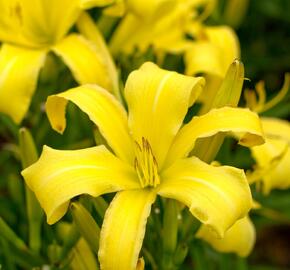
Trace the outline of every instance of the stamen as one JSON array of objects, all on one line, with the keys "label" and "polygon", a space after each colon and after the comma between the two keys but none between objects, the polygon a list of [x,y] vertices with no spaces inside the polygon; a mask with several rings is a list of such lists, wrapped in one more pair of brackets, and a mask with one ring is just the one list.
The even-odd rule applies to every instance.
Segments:
[{"label": "stamen", "polygon": [[142,188],[144,188],[148,186],[151,186],[156,187],[159,183],[160,185],[160,179],[158,173],[158,166],[151,147],[148,141],[143,136],[141,145],[137,142],[135,140],[136,150],[136,155],[134,163],[134,166],[141,184]]}]

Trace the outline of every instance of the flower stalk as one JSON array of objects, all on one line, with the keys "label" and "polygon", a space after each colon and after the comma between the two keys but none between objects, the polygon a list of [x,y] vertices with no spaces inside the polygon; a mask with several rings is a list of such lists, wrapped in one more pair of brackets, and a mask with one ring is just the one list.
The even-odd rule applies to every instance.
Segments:
[{"label": "flower stalk", "polygon": [[178,208],[178,204],[176,201],[169,199],[168,198],[165,202],[165,208],[163,218],[163,232],[162,236],[163,246],[162,269],[167,269],[168,270],[175,269],[174,262],[173,260],[176,249],[177,244],[178,228],[178,215],[179,213]]}]

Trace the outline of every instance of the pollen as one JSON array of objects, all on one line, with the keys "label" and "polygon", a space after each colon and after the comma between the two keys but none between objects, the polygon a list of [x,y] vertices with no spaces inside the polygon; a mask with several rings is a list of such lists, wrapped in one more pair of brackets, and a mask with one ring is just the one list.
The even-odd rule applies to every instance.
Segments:
[{"label": "pollen", "polygon": [[135,142],[136,148],[136,155],[134,163],[134,166],[140,181],[142,188],[149,187],[147,186],[156,187],[159,183],[160,185],[160,179],[158,173],[158,167],[156,159],[154,156],[152,149],[148,141],[143,137],[142,136],[142,141],[140,145],[138,142]]}]

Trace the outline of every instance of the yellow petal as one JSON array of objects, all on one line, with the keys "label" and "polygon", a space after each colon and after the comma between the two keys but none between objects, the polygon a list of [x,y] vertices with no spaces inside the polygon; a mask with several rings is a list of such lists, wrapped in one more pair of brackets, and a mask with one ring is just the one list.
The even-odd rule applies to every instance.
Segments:
[{"label": "yellow petal", "polygon": [[[190,8],[187,4],[180,6],[178,3],[177,6],[170,1],[164,1],[163,5],[167,6],[162,11],[156,13],[157,16],[150,17],[146,20],[141,16],[139,16],[132,12],[127,14],[122,20],[114,32],[110,41],[110,49],[114,55],[121,51],[126,53],[130,53],[137,48],[141,51],[146,51],[148,47],[153,45],[154,49],[162,52],[167,51],[174,53],[178,53],[182,49],[187,48],[188,44],[184,37],[186,21],[188,17],[188,11]],[[140,1],[134,1],[140,5]]]},{"label": "yellow petal", "polygon": [[82,9],[89,9],[93,7],[102,7],[104,6],[113,4],[116,0],[80,0],[80,5]]},{"label": "yellow petal", "polygon": [[227,166],[215,167],[207,164],[194,157],[179,160],[167,169],[161,175],[161,183],[158,187],[158,194],[162,196],[178,200],[188,206],[190,211],[196,218],[216,232],[219,237],[223,237],[224,233],[240,218],[246,215],[252,206],[252,201],[250,189],[245,175],[242,170],[232,167]]},{"label": "yellow petal", "polygon": [[[204,76],[206,82],[202,95],[199,96],[198,101],[200,103],[202,103],[202,107],[200,111],[198,112],[200,115],[205,113],[206,112],[210,109],[212,109],[215,107],[210,107],[210,106],[212,102],[215,98],[217,94],[217,91],[221,88],[223,81],[222,77],[216,75],[206,74]],[[228,104],[226,104],[230,106],[232,105]]]},{"label": "yellow petal", "polygon": [[99,53],[99,57],[102,58],[109,77],[110,82],[109,89],[111,91],[111,87],[115,95],[120,98],[119,87],[119,81],[118,75],[115,64],[110,53],[108,49],[105,41],[101,33],[92,19],[87,13],[83,12],[80,16],[77,22],[77,26],[80,33],[84,35],[85,37],[93,42],[96,49]]},{"label": "yellow petal", "polygon": [[233,252],[237,254],[242,257],[248,256],[252,250],[255,242],[255,228],[253,224],[248,216],[247,216],[237,221],[230,229],[225,233],[224,238],[220,239],[217,238],[210,229],[203,225],[201,227],[197,233],[197,237],[202,239],[209,243],[213,248],[220,252]]},{"label": "yellow petal", "polygon": [[214,109],[207,113],[201,116],[195,117],[178,132],[170,149],[167,156],[166,167],[178,158],[186,157],[194,147],[195,143],[198,138],[204,138],[212,136],[220,132],[232,132],[240,138],[239,144],[246,146],[252,146],[264,143],[262,127],[258,115],[247,109],[226,107],[218,109]]},{"label": "yellow petal", "polygon": [[71,70],[75,78],[80,84],[93,83],[97,84],[101,86],[110,91],[112,87],[106,64],[101,53],[96,48],[94,44],[80,35],[76,34],[71,34],[62,40],[52,48],[55,53],[61,57]]},{"label": "yellow petal", "polygon": [[39,72],[44,63],[45,59],[46,51],[42,50],[31,50],[26,48],[22,48],[6,44],[1,46],[0,55],[0,111],[10,115],[16,123],[20,123],[29,107],[31,98],[36,88]]},{"label": "yellow petal", "polygon": [[116,17],[120,17],[124,15],[126,10],[125,3],[125,1],[123,0],[116,0],[114,4],[104,9],[103,13],[108,16]]},{"label": "yellow petal", "polygon": [[281,139],[288,142],[290,145],[290,124],[288,121],[276,118],[263,117],[261,118],[263,127],[266,137],[272,138]]},{"label": "yellow petal", "polygon": [[273,163],[276,161],[280,161],[282,157],[286,154],[287,148],[289,147],[288,143],[283,140],[279,139],[267,138],[266,136],[266,139],[265,144],[257,146],[251,148],[252,154],[255,159],[260,167],[263,168],[271,167],[271,166],[272,161]]},{"label": "yellow petal", "polygon": [[225,76],[225,71],[224,71],[221,59],[222,55],[218,47],[212,44],[207,41],[197,41],[192,43],[191,47],[188,50],[185,55],[185,61],[186,69],[185,73],[189,75],[193,75],[199,73],[204,73],[214,75],[221,77]]},{"label": "yellow petal", "polygon": [[135,140],[140,143],[143,137],[148,140],[159,165],[161,166],[175,135],[179,129],[187,112],[188,108],[194,102],[201,91],[204,84],[204,78],[198,78],[188,77],[177,73],[163,70],[152,63],[147,62],[141,66],[139,70],[132,72],[129,76],[125,86],[125,94],[129,110],[129,125]]},{"label": "yellow petal", "polygon": [[28,186],[35,194],[47,216],[47,221],[50,225],[56,222],[66,213],[70,200],[74,197],[83,194],[88,194],[96,197],[105,193],[113,192],[125,189],[135,189],[140,187],[139,182],[135,174],[134,168],[119,160],[103,146],[99,146],[80,150],[55,150],[45,146],[39,160],[34,164],[23,171],[22,174]]},{"label": "yellow petal", "polygon": [[138,17],[140,17],[145,20],[152,19],[152,17],[157,16],[158,20],[161,17],[173,8],[175,4],[175,1],[171,0],[149,0],[145,1],[127,0],[127,5],[128,11],[132,12],[133,13]]},{"label": "yellow petal", "polygon": [[224,77],[228,68],[233,61],[240,56],[239,42],[236,35],[232,29],[226,26],[220,26],[216,27],[203,27],[199,34],[198,41],[192,43],[192,47],[186,52],[185,57],[186,70],[186,74],[192,75],[198,73],[204,73],[221,77]]},{"label": "yellow petal", "polygon": [[289,122],[280,119],[270,118],[262,118],[262,124],[265,132],[266,138],[266,143],[262,145],[251,148],[252,154],[256,161],[258,166],[258,170],[260,170],[261,176],[263,183],[263,191],[268,194],[272,188],[286,189],[290,187],[290,181],[289,177],[290,173],[290,126]]},{"label": "yellow petal", "polygon": [[32,43],[28,42],[22,34],[20,30],[21,19],[19,11],[19,3],[17,6],[17,1],[9,0],[11,1],[1,0],[0,1],[0,8],[1,12],[0,21],[0,41],[3,42],[11,42],[29,45]]},{"label": "yellow petal", "polygon": [[131,53],[134,46],[142,50],[146,49],[148,45],[147,40],[146,32],[142,29],[147,26],[145,26],[140,18],[134,15],[129,13],[124,16],[113,33],[109,43],[110,50],[115,57],[121,51],[128,54]]},{"label": "yellow petal", "polygon": [[78,0],[61,0],[63,1],[53,0],[49,1],[43,0],[22,0],[23,8],[26,12],[27,18],[27,27],[28,25],[27,34],[28,38],[30,36],[37,40],[38,43],[45,44],[52,44],[56,42],[62,38],[69,30],[75,22],[80,13],[79,2]]},{"label": "yellow petal", "polygon": [[140,252],[144,236],[147,219],[150,213],[152,203],[155,201],[156,193],[147,189],[139,189],[141,190],[127,191],[122,191],[117,194],[106,212],[101,231],[100,240],[99,258],[101,269],[120,270],[136,270],[139,252]]},{"label": "yellow petal", "polygon": [[[3,9],[4,23],[0,18],[0,29],[8,30],[8,34],[3,37],[5,41],[14,42],[35,47],[39,47],[51,45],[62,38],[67,33],[78,17],[80,10],[78,0],[61,0],[63,1],[53,0],[49,1],[43,0],[26,0],[18,1],[14,0],[8,1],[3,0],[0,2],[1,18]],[[4,28],[8,25],[8,29]],[[0,37],[2,36],[0,31]]]},{"label": "yellow petal", "polygon": [[233,29],[227,26],[213,26],[211,27],[205,27],[205,34],[207,38],[210,42],[218,47],[223,55],[223,59],[222,63],[224,68],[225,73],[227,71],[228,67],[235,59],[240,57],[240,52],[239,41],[237,36],[233,30]]},{"label": "yellow petal", "polygon": [[133,163],[134,153],[133,143],[129,133],[127,114],[125,110],[113,96],[105,90],[96,85],[85,85],[75,88],[74,88],[62,93],[48,97],[46,105],[46,110],[50,123],[55,130],[61,133],[63,132],[66,126],[65,111],[67,102],[70,101],[77,105],[80,109],[86,113],[94,123],[98,126],[100,131],[118,157]]}]

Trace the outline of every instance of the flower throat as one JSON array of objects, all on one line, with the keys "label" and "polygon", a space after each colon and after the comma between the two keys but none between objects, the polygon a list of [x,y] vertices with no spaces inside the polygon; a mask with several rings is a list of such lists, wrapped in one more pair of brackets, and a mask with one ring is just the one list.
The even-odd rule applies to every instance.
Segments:
[{"label": "flower throat", "polygon": [[156,187],[160,183],[160,179],[158,173],[158,167],[156,159],[153,154],[152,148],[151,147],[148,141],[143,136],[142,139],[141,145],[137,142],[135,140],[136,150],[136,156],[134,162],[134,166],[140,181],[142,188],[144,188],[148,186]]}]

